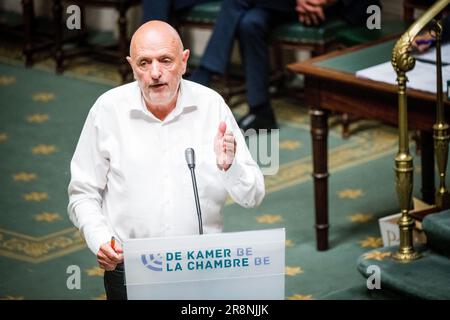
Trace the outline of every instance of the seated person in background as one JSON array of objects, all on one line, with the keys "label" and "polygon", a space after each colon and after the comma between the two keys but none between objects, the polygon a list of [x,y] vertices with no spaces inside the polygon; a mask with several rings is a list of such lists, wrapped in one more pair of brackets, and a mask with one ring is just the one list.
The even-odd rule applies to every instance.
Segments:
[{"label": "seated person in background", "polygon": [[[189,55],[189,50],[185,50],[177,32],[167,23],[160,21],[152,21],[140,26],[131,39],[129,61],[136,81],[110,90],[99,97],[89,112],[71,163],[71,179],[68,189],[69,200],[68,211],[70,219],[81,232],[92,252],[97,255],[97,260],[101,268],[105,269],[104,280],[107,299],[127,299],[127,294],[124,282],[124,268],[121,242],[131,238],[163,237],[199,234],[199,227],[189,170],[185,160],[185,151],[189,146],[196,150],[198,192],[202,213],[203,229],[205,234],[223,232],[223,210],[228,194],[239,204],[245,207],[259,206],[264,196],[265,190],[263,175],[250,153],[230,109],[219,94],[210,89],[193,82],[182,79]],[[110,241],[113,235],[119,242],[115,248]]]},{"label": "seated person in background", "polygon": [[307,25],[318,25],[332,16],[340,16],[353,25],[365,23],[368,16],[366,12],[368,6],[373,4],[380,5],[379,0],[338,0],[334,1],[326,0],[224,0],[214,29],[200,63],[200,67],[195,70],[190,79],[201,84],[208,85],[213,74],[224,74],[229,62],[234,40],[238,38],[246,81],[247,99],[250,109],[249,113],[242,118],[238,123],[242,130],[251,129],[270,129],[277,128],[276,120],[271,106],[269,94],[270,65],[269,50],[269,35],[271,30],[282,23],[297,20]]},{"label": "seated person in background", "polygon": [[[434,37],[432,33],[433,32],[428,31],[420,35],[416,36],[412,44],[413,48],[420,52],[423,52],[429,49],[432,45],[434,41]],[[443,27],[441,36],[442,42],[445,42],[450,41],[450,15],[447,16],[447,17],[443,19],[442,26]]]},{"label": "seated person in background", "polygon": [[200,3],[210,2],[213,0],[142,0],[142,14],[143,12],[142,21],[144,23],[153,20],[159,20],[167,22],[170,22],[173,13],[178,13]]}]

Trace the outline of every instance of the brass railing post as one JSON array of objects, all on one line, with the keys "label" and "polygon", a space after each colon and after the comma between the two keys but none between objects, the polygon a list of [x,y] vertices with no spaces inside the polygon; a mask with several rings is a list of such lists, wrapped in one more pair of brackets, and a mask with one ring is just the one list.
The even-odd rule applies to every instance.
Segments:
[{"label": "brass railing post", "polygon": [[438,208],[448,208],[449,204],[449,194],[445,184],[446,171],[448,156],[448,146],[450,137],[448,132],[449,126],[446,122],[443,101],[442,78],[441,42],[442,26],[442,21],[434,21],[432,28],[436,42],[436,77],[437,93],[436,98],[437,102],[436,107],[436,122],[433,127],[434,135],[433,134],[437,166],[439,171],[439,187],[436,191],[435,203]]},{"label": "brass railing post", "polygon": [[[393,50],[392,59],[392,65],[397,74],[398,92],[398,102],[399,150],[395,158],[396,188],[400,206],[401,216],[398,222],[400,233],[400,243],[398,251],[392,257],[402,262],[408,262],[420,258],[420,254],[414,250],[413,241],[413,233],[414,221],[409,214],[413,185],[413,161],[409,151],[406,84],[407,80],[406,73],[414,68],[415,60],[411,53],[411,43],[421,30],[449,4],[450,0],[439,0],[434,3],[420,18],[416,20],[400,38],[397,42]],[[437,198],[446,193],[445,182],[445,174],[448,150],[448,126],[445,122],[442,100],[442,82],[440,54],[440,31],[442,29],[438,23],[435,29],[439,35],[437,46],[437,63],[438,67],[437,76],[438,81],[437,86],[437,98],[438,102],[437,111],[437,122],[434,128],[434,132],[435,146],[440,176],[440,187],[437,193]],[[442,196],[442,200],[446,197]]]},{"label": "brass railing post", "polygon": [[396,189],[401,211],[401,216],[398,222],[400,233],[400,243],[398,252],[393,255],[394,258],[403,262],[414,260],[419,258],[420,254],[415,251],[413,245],[413,233],[414,221],[409,214],[413,184],[413,159],[409,152],[408,122],[407,117],[406,72],[414,68],[415,62],[414,58],[409,53],[409,49],[410,43],[407,35],[403,35],[394,48],[392,59],[392,64],[397,74],[398,92],[398,107],[399,149],[395,159]]}]

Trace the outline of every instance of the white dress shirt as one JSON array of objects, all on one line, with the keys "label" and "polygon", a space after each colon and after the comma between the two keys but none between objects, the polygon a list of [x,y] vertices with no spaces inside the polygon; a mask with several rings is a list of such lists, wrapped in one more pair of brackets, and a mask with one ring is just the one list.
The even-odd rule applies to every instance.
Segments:
[{"label": "white dress shirt", "polygon": [[[198,221],[190,172],[185,159],[185,149],[190,147],[195,150],[196,160],[195,170],[202,215],[204,233],[217,233],[223,230],[222,212],[228,193],[238,205],[253,207],[260,204],[265,194],[263,175],[249,152],[242,134],[229,108],[219,94],[204,86],[182,79],[175,109],[162,121],[157,118],[145,107],[137,81],[110,90],[99,97],[88,114],[71,163],[71,179],[68,189],[69,198],[68,213],[71,220],[82,233],[89,248],[96,254],[101,244],[108,242],[113,235],[121,241],[131,238],[159,237],[198,234]],[[235,158],[230,168],[224,172],[217,167],[214,149],[214,139],[221,121],[226,121],[227,129],[233,131],[237,144]]]}]

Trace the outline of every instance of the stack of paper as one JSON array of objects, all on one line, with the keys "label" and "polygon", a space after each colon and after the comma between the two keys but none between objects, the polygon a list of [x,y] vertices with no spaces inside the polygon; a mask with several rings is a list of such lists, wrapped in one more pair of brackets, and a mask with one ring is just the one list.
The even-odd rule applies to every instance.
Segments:
[{"label": "stack of paper", "polygon": [[[425,61],[436,62],[436,48],[432,48],[421,54],[416,54],[415,57],[420,60]],[[447,43],[441,46],[441,58],[442,64],[450,64],[450,43]]]},{"label": "stack of paper", "polygon": [[[407,88],[412,88],[418,90],[434,93],[436,93],[436,65],[431,63],[416,61],[414,69],[406,73],[408,79]],[[385,63],[384,63],[361,70],[356,72],[356,77],[365,78],[377,81],[393,84],[397,84],[396,80],[397,76],[390,61]],[[442,67],[443,92],[447,92],[447,80],[450,80],[450,65]]]}]

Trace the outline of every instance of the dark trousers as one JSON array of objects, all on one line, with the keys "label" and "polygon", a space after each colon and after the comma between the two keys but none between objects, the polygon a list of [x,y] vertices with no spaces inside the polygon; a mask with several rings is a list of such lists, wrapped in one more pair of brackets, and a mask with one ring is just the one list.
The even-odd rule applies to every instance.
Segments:
[{"label": "dark trousers", "polygon": [[224,74],[228,65],[235,37],[237,35],[244,67],[247,92],[247,99],[250,106],[264,105],[269,104],[269,85],[270,69],[269,46],[269,33],[272,28],[283,21],[296,20],[295,5],[295,0],[224,0],[212,34],[199,65],[215,73]]},{"label": "dark trousers", "polygon": [[[245,73],[247,94],[247,100],[250,107],[259,107],[270,106],[269,90],[270,68],[269,43],[269,32],[282,23],[297,21],[299,16],[295,9],[296,5],[296,0],[224,0],[212,34],[200,63],[203,68],[215,73],[224,74],[228,65],[235,37],[238,39]],[[342,0],[325,9],[325,14],[328,19],[333,16],[341,16],[351,24],[357,24],[364,23],[368,16],[365,9],[371,4],[379,4],[379,0]]]},{"label": "dark trousers", "polygon": [[124,263],[117,265],[116,269],[112,271],[105,271],[104,276],[104,283],[107,300],[127,300],[127,295],[125,283],[125,278]]}]

